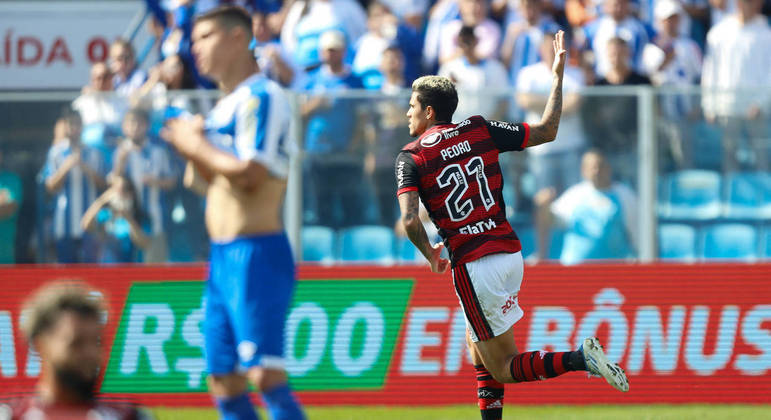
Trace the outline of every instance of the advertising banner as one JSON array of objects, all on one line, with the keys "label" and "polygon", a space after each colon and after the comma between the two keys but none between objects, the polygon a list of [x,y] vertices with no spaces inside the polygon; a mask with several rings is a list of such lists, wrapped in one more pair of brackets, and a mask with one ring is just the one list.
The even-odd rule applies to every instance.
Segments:
[{"label": "advertising banner", "polygon": [[[543,382],[507,385],[506,404],[677,403],[771,403],[771,290],[768,286],[771,264],[666,265],[627,265],[543,266],[527,267],[519,299],[526,316],[514,327],[518,349],[560,351],[574,349],[584,337],[597,335],[604,344],[608,357],[622,364],[630,378],[630,392],[618,393],[600,379],[574,372]],[[304,404],[377,404],[426,405],[475,403],[476,390],[474,373],[465,344],[465,323],[449,275],[434,275],[425,267],[306,267],[301,267],[294,300],[286,322],[285,354],[290,380]],[[108,304],[105,328],[105,361],[100,389],[105,396],[131,399],[147,405],[207,405],[202,335],[204,266],[172,266],[164,267],[34,267],[0,269],[0,399],[32,391],[39,369],[39,360],[23,339],[19,326],[21,301],[40,285],[56,279],[79,279],[99,290]]]},{"label": "advertising banner", "polygon": [[94,63],[107,60],[109,44],[123,34],[128,28],[133,17],[143,11],[143,3],[138,1],[104,2],[81,1],[32,2],[26,1],[7,1],[0,4],[0,89],[14,90],[29,89],[79,89],[88,83],[90,66]]}]

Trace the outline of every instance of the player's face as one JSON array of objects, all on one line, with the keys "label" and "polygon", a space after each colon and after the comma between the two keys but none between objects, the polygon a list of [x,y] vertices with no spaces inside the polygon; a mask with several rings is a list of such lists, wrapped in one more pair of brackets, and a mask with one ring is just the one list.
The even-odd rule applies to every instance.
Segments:
[{"label": "player's face", "polygon": [[234,44],[229,42],[228,32],[213,20],[205,20],[195,24],[192,33],[192,51],[195,58],[196,65],[200,72],[202,74],[218,81],[226,70],[231,60],[229,56],[230,50],[229,46]]},{"label": "player's face", "polygon": [[423,108],[417,98],[419,93],[413,91],[409,103],[409,108],[407,112],[409,132],[410,136],[414,137],[419,136],[428,128],[427,110]]},{"label": "player's face", "polygon": [[69,389],[80,394],[84,398],[88,398],[92,395],[98,375],[101,362],[101,345],[100,341],[102,326],[98,319],[87,317],[71,312],[64,312],[50,330],[42,334],[36,341],[36,346],[44,363],[51,367],[56,380]]}]

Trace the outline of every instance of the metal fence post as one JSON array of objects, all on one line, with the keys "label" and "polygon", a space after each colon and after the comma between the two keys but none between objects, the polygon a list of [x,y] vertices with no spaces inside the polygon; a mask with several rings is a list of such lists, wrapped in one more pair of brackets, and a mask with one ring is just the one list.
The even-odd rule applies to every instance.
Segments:
[{"label": "metal fence post", "polygon": [[299,107],[301,99],[299,94],[293,92],[287,91],[290,101],[292,116],[292,124],[290,130],[291,139],[294,140],[296,147],[290,158],[289,173],[286,195],[284,206],[284,223],[287,234],[292,247],[295,260],[299,262],[302,256],[301,236],[303,207],[302,196],[302,165],[304,145],[304,139],[302,139],[302,119],[299,111]]},{"label": "metal fence post", "polygon": [[656,238],[657,224],[656,203],[657,179],[657,145],[655,133],[655,114],[654,89],[650,87],[641,87],[638,91],[638,173],[639,221],[638,229],[639,245],[638,253],[640,262],[653,262],[656,258],[657,242]]}]

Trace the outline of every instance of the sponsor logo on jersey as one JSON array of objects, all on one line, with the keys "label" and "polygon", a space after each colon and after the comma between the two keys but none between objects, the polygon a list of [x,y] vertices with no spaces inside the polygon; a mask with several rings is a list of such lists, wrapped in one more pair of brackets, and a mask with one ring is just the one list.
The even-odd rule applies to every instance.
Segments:
[{"label": "sponsor logo on jersey", "polygon": [[519,127],[515,125],[506,122],[491,120],[488,122],[494,127],[506,129],[510,131],[519,131]]},{"label": "sponsor logo on jersey", "polygon": [[439,143],[442,139],[442,133],[438,132],[429,135],[420,140],[420,144],[425,147],[432,147]]},{"label": "sponsor logo on jersey", "polygon": [[404,172],[405,162],[403,161],[399,161],[397,167],[397,184],[400,189],[403,185],[404,181]]}]

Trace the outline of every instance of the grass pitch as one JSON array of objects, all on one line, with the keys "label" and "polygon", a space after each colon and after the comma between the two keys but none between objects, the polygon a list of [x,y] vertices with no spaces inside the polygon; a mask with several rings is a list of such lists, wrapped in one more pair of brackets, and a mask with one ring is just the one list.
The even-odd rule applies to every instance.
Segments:
[{"label": "grass pitch", "polygon": [[[625,420],[660,419],[675,420],[692,419],[696,420],[751,419],[771,419],[771,405],[715,405],[700,404],[696,405],[616,405],[602,406],[598,405],[580,406],[505,406],[503,419],[555,419],[590,419]],[[348,406],[326,407],[306,407],[308,420],[475,420],[480,418],[478,409],[473,405],[427,407],[354,407]],[[154,408],[150,410],[158,420],[218,420],[215,409],[200,408]],[[268,419],[265,412],[260,410],[261,419]]]}]

